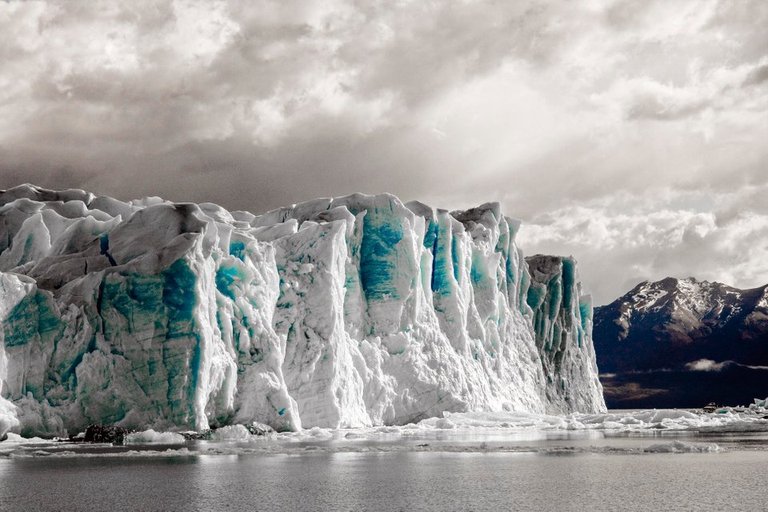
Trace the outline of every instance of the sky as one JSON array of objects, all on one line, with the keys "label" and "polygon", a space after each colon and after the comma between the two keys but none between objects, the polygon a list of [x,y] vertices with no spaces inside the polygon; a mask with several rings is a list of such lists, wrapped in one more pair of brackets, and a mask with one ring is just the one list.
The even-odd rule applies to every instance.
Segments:
[{"label": "sky", "polygon": [[409,1],[139,1],[128,2],[0,1],[0,189],[28,182],[51,188],[80,188],[125,199],[156,195],[178,201],[210,201],[255,213],[321,196],[387,192],[447,209],[463,209],[488,201],[500,201],[506,214],[524,221],[518,240],[526,254],[546,253],[576,256],[585,290],[600,304],[609,302],[642,280],[691,276],[746,288],[768,284],[768,3],[763,0]]}]

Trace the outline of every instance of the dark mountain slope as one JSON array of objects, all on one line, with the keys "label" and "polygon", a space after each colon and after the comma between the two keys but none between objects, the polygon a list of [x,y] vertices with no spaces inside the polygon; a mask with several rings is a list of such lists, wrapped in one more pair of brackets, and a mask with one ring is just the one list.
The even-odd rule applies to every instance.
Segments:
[{"label": "dark mountain slope", "polygon": [[595,309],[593,341],[609,407],[695,407],[712,400],[733,404],[750,402],[753,397],[768,395],[768,286],[747,290],[742,290],[717,283],[687,279],[667,278],[657,282],[644,282],[610,304]]}]

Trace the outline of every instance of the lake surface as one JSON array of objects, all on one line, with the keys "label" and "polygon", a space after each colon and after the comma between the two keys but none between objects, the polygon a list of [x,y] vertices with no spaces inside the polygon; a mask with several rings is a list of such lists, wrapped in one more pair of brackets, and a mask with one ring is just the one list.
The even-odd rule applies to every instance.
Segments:
[{"label": "lake surface", "polygon": [[[451,417],[453,427],[434,421],[421,426],[337,431],[313,430],[302,433],[248,438],[231,434],[232,440],[186,442],[182,444],[146,444],[124,447],[36,442],[17,440],[0,443],[0,510],[36,511],[83,510],[209,511],[214,510],[386,510],[576,510],[765,510],[768,495],[768,420],[741,421],[738,417],[706,419],[695,429],[679,429],[680,420],[695,421],[691,416],[641,416],[658,422],[626,423],[624,428],[614,426],[616,417],[602,418],[604,428],[549,428],[539,423],[503,422]],[[638,413],[623,417],[638,419]],[[580,419],[582,425],[596,425]]]}]

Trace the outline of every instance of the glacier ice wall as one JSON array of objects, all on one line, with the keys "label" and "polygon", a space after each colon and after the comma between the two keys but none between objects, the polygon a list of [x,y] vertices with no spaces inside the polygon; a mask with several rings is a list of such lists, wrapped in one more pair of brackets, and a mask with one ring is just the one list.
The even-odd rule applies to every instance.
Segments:
[{"label": "glacier ice wall", "polygon": [[[531,278],[527,294],[527,302],[533,313],[532,323],[537,347],[542,358],[542,363],[547,380],[546,395],[548,402],[563,410],[591,411],[605,408],[602,393],[602,386],[599,381],[595,352],[591,347],[592,319],[593,310],[591,296],[581,294],[581,285],[577,279],[576,263],[574,259],[554,256],[537,255],[526,258]],[[593,380],[592,387],[582,384]],[[601,391],[597,394],[593,393],[595,388]]]},{"label": "glacier ice wall", "polygon": [[572,258],[524,259],[514,240],[519,223],[503,216],[497,203],[459,212],[437,210],[417,202],[405,204],[392,195],[359,195],[310,201],[255,216],[247,212],[230,212],[214,204],[174,204],[155,197],[127,203],[78,190],[50,191],[27,185],[0,192],[0,437],[10,428],[28,434],[60,434],[93,423],[113,423],[135,428],[202,428],[258,420],[283,431],[313,426],[338,427],[409,423],[447,411],[591,412],[604,409],[591,338],[591,303],[581,295]]}]

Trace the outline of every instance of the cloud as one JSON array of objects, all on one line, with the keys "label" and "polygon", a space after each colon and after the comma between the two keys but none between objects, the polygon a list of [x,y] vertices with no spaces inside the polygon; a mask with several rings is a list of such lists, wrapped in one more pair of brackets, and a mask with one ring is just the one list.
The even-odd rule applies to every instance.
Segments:
[{"label": "cloud", "polygon": [[[703,76],[696,61],[691,65],[688,74],[689,81],[681,85],[661,82],[646,76],[617,80],[611,89],[604,94],[593,97],[596,102],[606,105],[621,105],[627,119],[675,120],[697,116],[708,110],[733,113],[737,109],[749,110],[754,108],[750,87],[762,83],[768,76],[768,57],[764,57],[757,61],[731,68],[727,67],[711,70]],[[768,106],[768,102],[763,98],[759,100],[761,107]]]},{"label": "cloud", "polygon": [[[490,200],[501,200],[507,213],[531,222],[527,249],[577,253],[590,288],[606,299],[634,277],[681,270],[665,260],[707,250],[713,255],[689,270],[745,283],[764,270],[764,250],[745,247],[745,237],[762,236],[765,201],[704,206],[671,202],[665,207],[659,193],[708,203],[768,184],[768,115],[768,31],[768,4],[760,0],[695,2],[596,0],[580,3],[550,1],[470,2],[239,1],[146,0],[118,3],[50,1],[0,2],[0,32],[5,35],[0,58],[0,189],[28,181],[51,187],[80,187],[124,198],[158,194],[174,200],[214,201],[231,208],[261,211],[318,196],[387,191],[447,208],[463,208]],[[739,255],[726,247],[729,242],[746,251]],[[637,239],[619,234],[625,229],[639,233]]]},{"label": "cloud", "polygon": [[727,362],[718,363],[712,360],[708,359],[701,359],[696,361],[690,362],[685,365],[686,369],[690,371],[711,372],[719,372],[729,363]]},{"label": "cloud", "polygon": [[644,388],[641,384],[634,382],[620,383],[622,384],[615,383],[612,378],[608,378],[602,382],[604,395],[608,400],[618,400],[630,398],[635,400],[639,400],[653,397],[657,397],[669,394],[669,390],[657,388]]},{"label": "cloud", "polygon": [[742,84],[746,86],[755,85],[761,84],[767,80],[768,80],[768,64],[763,64],[757,66],[749,72],[749,73]]},{"label": "cloud", "polygon": [[581,275],[597,304],[607,303],[643,280],[655,280],[670,276],[681,278],[692,276],[745,288],[756,287],[768,283],[768,214],[764,202],[768,187],[747,186],[733,193],[720,193],[708,190],[684,193],[673,189],[652,189],[643,194],[622,194],[589,202],[579,206],[567,207],[534,217],[521,230],[520,243],[528,253],[537,252],[573,254],[580,263]]}]

